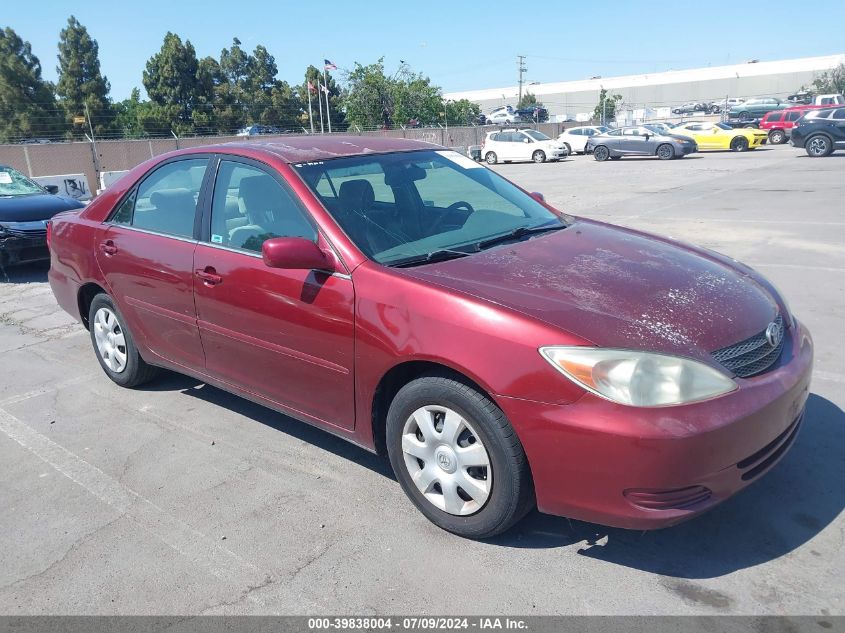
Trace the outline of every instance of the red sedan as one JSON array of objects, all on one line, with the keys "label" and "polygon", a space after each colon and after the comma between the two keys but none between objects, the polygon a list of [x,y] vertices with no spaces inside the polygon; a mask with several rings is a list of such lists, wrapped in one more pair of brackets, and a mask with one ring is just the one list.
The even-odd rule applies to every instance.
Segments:
[{"label": "red sedan", "polygon": [[399,483],[418,509],[442,529],[481,539],[505,531],[536,505],[541,511],[616,526],[644,529],[673,525],[713,507],[761,476],[781,458],[796,438],[808,392],[812,361],[812,338],[770,283],[750,268],[716,253],[641,232],[565,215],[483,166],[439,146],[399,139],[336,136],[194,148],[163,155],[138,166],[82,211],[59,214],[50,224],[51,286],[61,306],[84,323],[103,371],[116,383],[131,388],[153,378],[159,366],[184,373],[388,455]]}]

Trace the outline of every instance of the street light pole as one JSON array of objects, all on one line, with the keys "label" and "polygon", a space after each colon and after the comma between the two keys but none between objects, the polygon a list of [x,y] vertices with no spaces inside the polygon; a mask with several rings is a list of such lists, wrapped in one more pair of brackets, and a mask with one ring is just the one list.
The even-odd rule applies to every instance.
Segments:
[{"label": "street light pole", "polygon": [[524,74],[527,70],[524,63],[526,56],[522,55],[518,55],[518,71],[519,75],[518,84],[518,99],[517,108],[519,108],[521,103],[522,95],[522,91],[524,80]]}]

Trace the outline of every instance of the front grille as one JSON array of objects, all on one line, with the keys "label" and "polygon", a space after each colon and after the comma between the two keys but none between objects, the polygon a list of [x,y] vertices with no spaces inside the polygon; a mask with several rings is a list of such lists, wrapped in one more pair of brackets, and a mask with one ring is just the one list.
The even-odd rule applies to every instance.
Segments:
[{"label": "front grille", "polygon": [[9,235],[15,237],[29,239],[37,239],[46,238],[46,228],[32,229],[24,229],[8,227],[5,227],[5,232]]},{"label": "front grille", "polygon": [[[757,334],[736,344],[711,352],[715,360],[738,376],[744,378],[750,377],[766,371],[777,361],[781,354],[786,336],[785,332],[776,346],[772,348],[767,339],[765,329]],[[783,330],[783,321],[782,316],[778,315],[774,322]]]}]

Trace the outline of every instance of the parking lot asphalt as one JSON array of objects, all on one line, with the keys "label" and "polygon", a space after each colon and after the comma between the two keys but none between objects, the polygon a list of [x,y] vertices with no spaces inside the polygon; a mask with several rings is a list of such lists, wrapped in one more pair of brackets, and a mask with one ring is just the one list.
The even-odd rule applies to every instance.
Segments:
[{"label": "parking lot asphalt", "polygon": [[305,425],[185,377],[169,374],[138,390],[125,390],[111,383],[97,365],[86,331],[55,305],[43,266],[15,269],[0,287],[0,608],[2,614],[645,614],[845,614],[845,514],[845,375],[842,331],[845,297],[845,152],[815,160],[786,145],[740,154],[699,154],[680,160],[631,159],[602,163],[581,155],[557,164],[504,164],[494,169],[566,211],[668,235],[722,251],[759,269],[782,289],[798,317],[807,323],[816,340],[816,369],[804,427],[790,454],[763,479],[702,518],[665,530],[641,534],[532,513],[512,531],[487,543],[464,540],[433,527],[413,508],[392,476],[387,461]]}]

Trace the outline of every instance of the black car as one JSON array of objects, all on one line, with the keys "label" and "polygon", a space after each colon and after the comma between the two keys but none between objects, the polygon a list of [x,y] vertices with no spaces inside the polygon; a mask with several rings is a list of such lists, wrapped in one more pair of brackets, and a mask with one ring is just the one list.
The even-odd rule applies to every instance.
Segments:
[{"label": "black car", "polygon": [[549,114],[546,108],[539,106],[533,106],[516,110],[515,113],[524,121],[543,122],[547,122],[549,118]]},{"label": "black car", "polygon": [[791,131],[790,142],[795,147],[804,148],[810,157],[822,157],[827,156],[837,149],[845,149],[845,107],[810,111],[797,121]]},{"label": "black car", "polygon": [[11,167],[0,165],[0,267],[48,259],[49,255],[46,245],[46,229],[47,221],[59,212],[82,208],[84,204],[72,198],[56,195],[58,188],[54,186],[42,187]]}]

